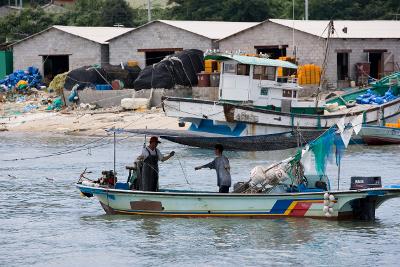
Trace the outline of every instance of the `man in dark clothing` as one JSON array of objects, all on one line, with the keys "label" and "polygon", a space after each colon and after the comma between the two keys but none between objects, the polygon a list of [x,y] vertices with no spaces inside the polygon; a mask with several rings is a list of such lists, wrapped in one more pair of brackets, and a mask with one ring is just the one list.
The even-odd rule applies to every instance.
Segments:
[{"label": "man in dark clothing", "polygon": [[142,160],[143,162],[142,174],[142,178],[139,184],[139,190],[146,191],[158,191],[158,177],[159,179],[158,170],[158,161],[165,161],[171,158],[175,153],[173,150],[168,156],[163,156],[163,155],[157,147],[160,142],[157,137],[154,136],[150,138],[149,146],[143,148],[142,153],[138,158],[138,160]]},{"label": "man in dark clothing", "polygon": [[217,184],[219,187],[219,192],[222,193],[229,193],[229,188],[231,185],[231,183],[230,166],[228,158],[223,155],[222,156],[223,151],[223,147],[221,144],[217,144],[216,146],[215,144],[215,152],[216,158],[211,162],[202,166],[196,167],[195,170],[200,170],[198,169],[206,168],[215,169],[217,174]]}]

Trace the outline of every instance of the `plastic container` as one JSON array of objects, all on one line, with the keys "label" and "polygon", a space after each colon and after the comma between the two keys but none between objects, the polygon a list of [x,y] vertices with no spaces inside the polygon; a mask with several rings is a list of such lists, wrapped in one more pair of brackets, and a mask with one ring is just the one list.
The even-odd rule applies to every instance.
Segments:
[{"label": "plastic container", "polygon": [[128,60],[127,62],[127,66],[130,67],[134,67],[138,66],[138,61],[134,60]]},{"label": "plastic container", "polygon": [[216,60],[206,60],[204,61],[205,71],[207,73],[213,73],[213,72],[218,70],[218,64]]},{"label": "plastic container", "polygon": [[210,86],[213,87],[219,87],[220,79],[220,73],[215,72],[210,74]]},{"label": "plastic container", "polygon": [[198,80],[198,87],[210,87],[210,73],[199,73],[197,74]]},{"label": "plastic container", "polygon": [[113,89],[111,85],[107,84],[99,84],[95,86],[95,89],[98,90],[111,90]]}]

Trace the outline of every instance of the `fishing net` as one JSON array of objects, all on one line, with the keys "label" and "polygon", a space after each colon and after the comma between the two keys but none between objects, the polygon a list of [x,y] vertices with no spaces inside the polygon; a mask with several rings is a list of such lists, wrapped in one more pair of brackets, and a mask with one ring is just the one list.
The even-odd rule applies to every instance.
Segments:
[{"label": "fishing net", "polygon": [[61,95],[63,92],[64,86],[66,79],[68,73],[66,72],[61,74],[56,75],[52,81],[50,82],[49,87],[49,88],[54,90],[58,95]]},{"label": "fishing net", "polygon": [[204,70],[203,61],[203,52],[195,49],[191,49],[182,51],[166,57],[158,63],[145,67],[140,73],[134,83],[135,90],[158,88],[171,89],[176,85],[189,86],[193,86],[198,83],[197,74],[203,70]]}]

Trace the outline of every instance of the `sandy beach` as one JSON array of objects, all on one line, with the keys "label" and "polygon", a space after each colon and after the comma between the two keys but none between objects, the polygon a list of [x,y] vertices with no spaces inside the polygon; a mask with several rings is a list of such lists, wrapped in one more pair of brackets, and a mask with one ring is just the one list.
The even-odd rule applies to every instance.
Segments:
[{"label": "sandy beach", "polygon": [[0,109],[0,131],[42,133],[44,132],[58,134],[66,134],[91,136],[96,135],[98,136],[106,134],[105,130],[114,127],[128,129],[142,129],[147,127],[149,129],[176,129],[183,130],[184,128],[178,127],[178,119],[166,117],[161,108],[139,111],[125,111],[118,107],[106,109],[86,110],[81,109],[71,110],[66,109],[59,111],[47,111],[44,106],[40,107],[29,112],[22,112],[23,108],[28,103],[0,103],[2,106]]}]

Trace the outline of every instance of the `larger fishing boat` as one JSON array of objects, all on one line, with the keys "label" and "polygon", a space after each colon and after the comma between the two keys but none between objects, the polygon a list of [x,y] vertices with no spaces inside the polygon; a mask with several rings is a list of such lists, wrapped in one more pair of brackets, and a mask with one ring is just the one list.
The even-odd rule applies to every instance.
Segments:
[{"label": "larger fishing boat", "polygon": [[[157,192],[149,192],[136,190],[131,187],[135,184],[135,168],[132,168],[127,183],[114,183],[115,179],[113,172],[102,172],[105,176],[97,181],[89,180],[82,175],[76,185],[82,194],[88,197],[96,197],[107,214],[149,215],[156,216],[205,217],[239,217],[262,218],[285,217],[301,217],[375,220],[375,211],[384,201],[400,196],[400,185],[382,187],[380,177],[352,177],[351,188],[342,191],[338,188],[334,190],[326,173],[326,163],[331,153],[336,153],[337,162],[339,166],[344,149],[348,144],[351,134],[360,130],[359,119],[355,118],[350,125],[345,126],[344,119],[339,120],[337,126],[329,129],[317,139],[291,157],[268,167],[257,166],[252,169],[250,179],[235,185],[233,193],[218,193],[212,192],[162,189]],[[315,159],[313,166],[309,163],[311,158]]]},{"label": "larger fishing boat", "polygon": [[179,118],[181,123],[191,123],[189,130],[196,131],[218,133],[235,136],[261,135],[291,131],[295,129],[309,130],[320,129],[326,129],[334,125],[338,119],[346,115],[346,120],[350,121],[353,117],[363,114],[363,123],[379,125],[385,122],[395,121],[400,114],[400,100],[399,95],[400,73],[395,73],[371,84],[371,87],[326,100],[322,99],[318,96],[306,98],[299,96],[302,89],[298,84],[296,78],[290,77],[278,77],[278,68],[295,70],[297,66],[289,62],[264,58],[226,54],[212,54],[204,58],[219,60],[222,64],[219,88],[219,101],[212,101],[189,98],[167,97],[163,100],[163,107],[167,116]]}]

